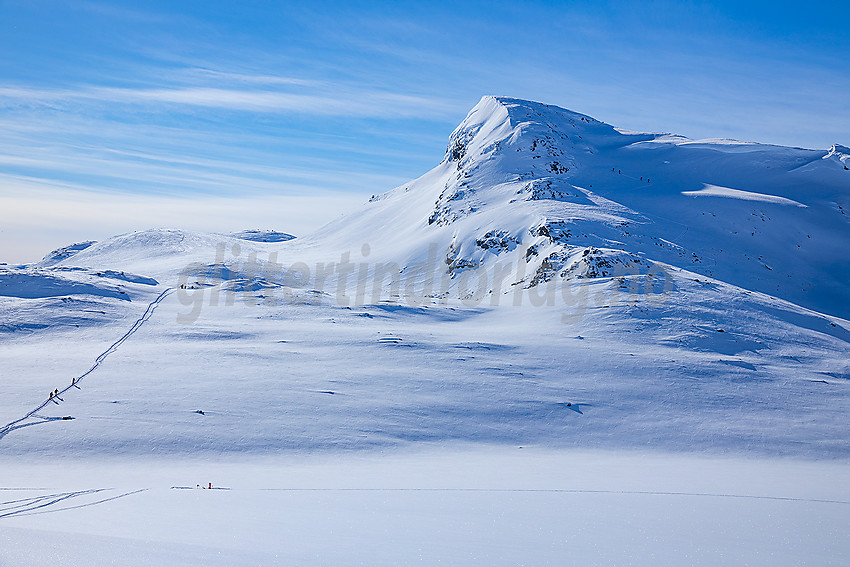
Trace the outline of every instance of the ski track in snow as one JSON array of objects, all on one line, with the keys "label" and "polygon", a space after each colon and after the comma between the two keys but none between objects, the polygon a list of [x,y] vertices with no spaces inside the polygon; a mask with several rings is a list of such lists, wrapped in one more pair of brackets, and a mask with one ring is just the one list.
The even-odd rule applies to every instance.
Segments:
[{"label": "ski track in snow", "polygon": [[[741,499],[769,500],[780,501],[837,504],[850,505],[850,501],[830,499],[819,499],[778,496],[697,492],[652,491],[632,490],[578,489],[537,488],[261,488],[256,490],[288,492],[439,492],[504,493],[540,493],[636,495],[699,497]],[[184,487],[171,487],[175,489]]]},{"label": "ski track in snow", "polygon": [[[805,498],[782,496],[673,491],[585,489],[534,488],[341,488],[315,488],[293,487],[291,488],[265,488],[247,489],[251,491],[292,492],[314,492],[337,493],[364,492],[387,493],[392,492],[419,493],[448,493],[452,492],[475,493],[517,493],[628,495],[672,497],[738,499],[827,504],[850,505],[850,501],[833,499]],[[117,489],[101,488],[46,494],[25,498],[0,502],[0,519],[10,517],[50,513],[94,506],[151,490],[151,488],[142,488],[128,491],[92,501],[84,501],[85,497],[107,493]],[[197,490],[193,486],[172,486],[171,490],[180,489]],[[60,506],[70,501],[83,502],[70,506]],[[234,490],[230,488],[217,487],[211,490]]]},{"label": "ski track in snow", "polygon": [[75,509],[92,506],[139,493],[150,489],[142,488],[91,502],[87,502],[70,506],[55,507],[55,505],[77,498],[109,491],[115,489],[91,489],[42,495],[23,499],[0,502],[0,518],[31,515]]},{"label": "ski track in snow", "polygon": [[[135,321],[128,331],[111,345],[95,359],[95,363],[84,373],[73,379],[71,384],[60,390],[58,394],[47,399],[40,405],[19,419],[9,422],[0,429],[0,441],[9,433],[16,429],[64,419],[60,417],[38,416],[38,412],[52,403],[57,404],[62,401],[61,395],[73,388],[79,389],[79,383],[87,376],[94,372],[109,355],[113,353],[149,319],[158,305],[175,289],[170,287],[164,291],[148,305],[145,311],[139,319]],[[33,417],[40,421],[25,422]]]}]

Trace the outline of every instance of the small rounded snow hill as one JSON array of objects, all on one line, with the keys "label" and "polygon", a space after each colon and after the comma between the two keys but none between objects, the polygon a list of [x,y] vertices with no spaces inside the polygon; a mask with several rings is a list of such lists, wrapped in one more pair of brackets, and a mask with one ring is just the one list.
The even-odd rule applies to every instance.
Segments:
[{"label": "small rounded snow hill", "polygon": [[247,246],[255,245],[229,236],[192,232],[174,229],[151,229],[116,236],[97,243],[58,263],[57,266],[77,266],[99,270],[127,271],[153,277],[161,281],[166,281],[180,273],[187,265],[199,262],[214,263],[218,249],[225,246],[230,250],[233,244],[239,242]]}]

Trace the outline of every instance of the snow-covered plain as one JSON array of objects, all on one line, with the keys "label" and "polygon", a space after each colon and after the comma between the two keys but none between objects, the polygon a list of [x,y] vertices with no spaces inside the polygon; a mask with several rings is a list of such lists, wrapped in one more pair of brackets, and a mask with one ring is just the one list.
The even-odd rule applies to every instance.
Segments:
[{"label": "snow-covered plain", "polygon": [[[0,542],[4,565],[365,565],[843,565],[850,550],[846,533],[849,494],[845,464],[774,459],[730,458],[508,448],[448,447],[442,445],[412,452],[340,454],[319,457],[231,458],[180,460],[135,459],[7,465],[3,477],[27,490],[2,491],[4,501],[20,500],[17,515],[1,517]],[[214,489],[182,488],[212,481]],[[10,513],[12,505],[4,503],[2,515]],[[102,492],[74,495],[89,488]]]},{"label": "snow-covered plain", "polygon": [[298,564],[609,565],[842,565],[850,554],[850,488],[850,389],[850,266],[846,252],[850,237],[850,172],[843,146],[821,151],[621,131],[576,112],[516,99],[485,97],[452,135],[444,162],[420,178],[370,200],[362,209],[303,238],[266,230],[215,236],[163,228],[65,247],[32,266],[0,266],[0,565]]}]

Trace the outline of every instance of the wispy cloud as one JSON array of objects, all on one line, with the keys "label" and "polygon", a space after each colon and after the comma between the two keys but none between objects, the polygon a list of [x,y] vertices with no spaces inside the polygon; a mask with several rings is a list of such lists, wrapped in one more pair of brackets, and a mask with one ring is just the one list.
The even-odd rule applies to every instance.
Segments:
[{"label": "wispy cloud", "polygon": [[[8,84],[0,88],[0,165],[6,173],[49,179],[73,179],[100,190],[213,193],[252,192],[303,194],[331,188],[365,194],[384,191],[425,170],[425,166],[413,168],[404,176],[388,173],[390,165],[420,160],[413,150],[418,143],[392,144],[398,133],[381,131],[380,123],[392,120],[421,120],[445,115],[451,105],[440,99],[289,76],[196,66],[161,71],[159,81],[150,66],[139,64],[132,74],[145,86],[132,87],[85,84],[73,88]],[[380,142],[371,147],[362,143],[370,137]],[[244,115],[249,115],[250,128],[243,128]]]},{"label": "wispy cloud", "polygon": [[205,68],[199,68],[189,67],[180,69],[180,75],[184,77],[230,82],[271,86],[276,85],[295,85],[309,87],[316,87],[327,86],[328,82],[301,78],[280,76],[265,74],[252,74],[236,72],[231,72]]},{"label": "wispy cloud", "polygon": [[[321,116],[346,116],[386,118],[415,118],[424,119],[443,118],[458,111],[458,104],[432,97],[390,92],[378,89],[369,90],[346,85],[285,78],[241,76],[234,78],[232,74],[223,74],[231,80],[264,84],[267,88],[242,88],[204,85],[192,86],[174,86],[154,88],[131,88],[96,86],[54,89],[30,87],[0,87],[0,98],[7,107],[32,107],[39,104],[53,107],[64,104],[85,102],[142,106],[165,105],[221,109],[230,111],[276,113],[297,113]],[[310,87],[312,92],[288,92],[267,87],[274,84]],[[205,72],[209,81],[216,77],[215,73]]]},{"label": "wispy cloud", "polygon": [[[61,127],[51,121],[36,131],[16,131],[13,124],[0,122],[0,145],[5,149],[0,155],[0,170],[8,173],[0,175],[0,197],[9,194],[4,182],[12,172],[41,181],[73,179],[93,190],[116,190],[128,192],[211,194],[245,193],[260,194],[308,194],[330,188],[364,194],[384,191],[406,180],[399,176],[372,171],[354,171],[328,157],[324,158],[313,155],[288,155],[279,147],[262,148],[257,139],[232,140],[228,143],[217,143],[189,130],[172,129],[156,134],[140,131],[132,126],[109,125],[110,131],[92,139],[91,131],[97,129],[97,124],[79,124],[61,137],[44,144],[45,132]],[[250,143],[250,147],[241,147],[239,143]]]}]

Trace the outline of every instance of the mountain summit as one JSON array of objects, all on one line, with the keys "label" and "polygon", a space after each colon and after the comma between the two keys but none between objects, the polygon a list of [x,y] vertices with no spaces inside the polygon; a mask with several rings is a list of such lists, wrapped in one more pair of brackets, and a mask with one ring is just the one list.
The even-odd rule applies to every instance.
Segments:
[{"label": "mountain summit", "polygon": [[352,237],[371,244],[373,252],[405,265],[422,260],[429,243],[446,252],[445,263],[453,276],[465,270],[491,267],[495,261],[526,261],[527,269],[509,284],[531,287],[559,278],[617,277],[659,263],[845,318],[850,317],[850,268],[844,248],[850,240],[850,173],[844,167],[847,155],[838,144],[829,150],[811,150],[718,139],[693,140],[674,134],[628,132],[579,113],[546,104],[510,98],[485,96],[451,135],[445,156],[437,167],[414,181],[373,198],[364,209],[327,226],[311,237],[314,242],[350,244]]}]

